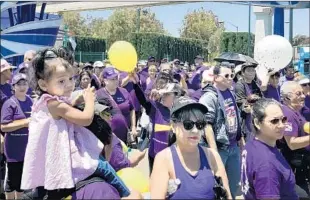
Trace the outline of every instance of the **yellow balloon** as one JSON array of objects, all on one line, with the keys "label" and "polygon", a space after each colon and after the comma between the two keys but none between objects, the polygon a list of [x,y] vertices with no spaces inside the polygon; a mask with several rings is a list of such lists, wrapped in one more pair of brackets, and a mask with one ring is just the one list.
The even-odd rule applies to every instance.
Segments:
[{"label": "yellow balloon", "polygon": [[129,72],[133,72],[136,66],[138,60],[136,51],[134,47],[131,43],[124,41],[118,41],[114,43],[113,43],[108,52],[109,60],[114,67],[120,71]]},{"label": "yellow balloon", "polygon": [[304,127],[304,132],[310,134],[310,122],[307,122],[305,123],[303,129]]},{"label": "yellow balloon", "polygon": [[145,193],[149,192],[149,181],[139,170],[132,168],[125,168],[118,171],[117,174],[122,180],[126,185],[126,186],[135,190],[141,193]]}]

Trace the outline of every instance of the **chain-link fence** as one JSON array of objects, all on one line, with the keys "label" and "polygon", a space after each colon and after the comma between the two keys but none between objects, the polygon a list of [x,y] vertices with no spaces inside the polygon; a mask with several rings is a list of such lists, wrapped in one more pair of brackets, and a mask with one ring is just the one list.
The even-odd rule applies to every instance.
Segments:
[{"label": "chain-link fence", "polygon": [[76,52],[75,53],[75,61],[78,62],[83,62],[83,63],[91,61],[101,61],[105,60],[105,52],[84,52],[78,51]]}]

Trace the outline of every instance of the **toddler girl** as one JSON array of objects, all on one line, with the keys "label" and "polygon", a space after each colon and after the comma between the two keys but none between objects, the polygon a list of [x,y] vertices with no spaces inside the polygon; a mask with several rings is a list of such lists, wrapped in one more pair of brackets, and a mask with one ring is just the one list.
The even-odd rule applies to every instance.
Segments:
[{"label": "toddler girl", "polygon": [[24,166],[21,187],[23,189],[32,189],[41,186],[48,190],[63,189],[74,188],[76,183],[91,176],[100,176],[117,189],[121,197],[125,197],[129,195],[129,190],[115,173],[114,169],[101,157],[99,158],[103,145],[93,133],[83,127],[91,124],[94,114],[95,90],[89,86],[85,90],[83,96],[86,105],[83,111],[76,109],[68,100],[74,88],[73,69],[66,54],[56,49],[47,49],[38,53],[33,62],[37,84],[37,90],[41,92],[40,97],[33,105],[31,118],[29,126],[29,137],[25,155]]}]

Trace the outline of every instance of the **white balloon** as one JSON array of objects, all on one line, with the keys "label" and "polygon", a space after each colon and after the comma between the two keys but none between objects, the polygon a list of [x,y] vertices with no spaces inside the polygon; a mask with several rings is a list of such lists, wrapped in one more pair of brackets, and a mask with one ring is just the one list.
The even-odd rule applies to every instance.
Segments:
[{"label": "white balloon", "polygon": [[293,48],[289,41],[285,38],[281,36],[277,35],[270,35],[268,36],[267,36],[262,39],[255,45],[254,58],[259,64],[257,68],[256,69],[258,77],[259,78],[261,79],[261,77],[267,75],[268,70],[271,69],[275,72],[279,71],[287,66],[291,61],[293,57]]}]

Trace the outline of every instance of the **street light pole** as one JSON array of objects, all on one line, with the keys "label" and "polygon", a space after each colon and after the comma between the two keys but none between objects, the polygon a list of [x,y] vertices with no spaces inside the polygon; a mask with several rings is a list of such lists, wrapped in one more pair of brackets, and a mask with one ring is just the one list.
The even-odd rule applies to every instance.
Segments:
[{"label": "street light pole", "polygon": [[248,47],[247,52],[248,50],[248,56],[250,56],[250,47],[251,41],[250,43],[251,37],[251,2],[249,2],[248,18]]},{"label": "street light pole", "polygon": [[226,21],[221,21],[218,23],[223,24],[226,22],[236,28],[237,34],[239,30],[238,28],[239,27],[235,25],[230,22]]}]

